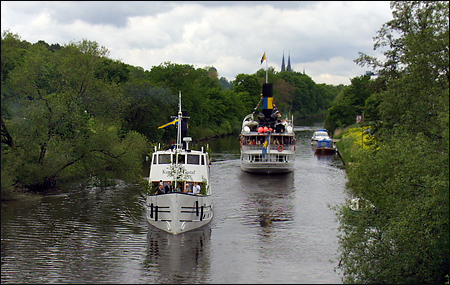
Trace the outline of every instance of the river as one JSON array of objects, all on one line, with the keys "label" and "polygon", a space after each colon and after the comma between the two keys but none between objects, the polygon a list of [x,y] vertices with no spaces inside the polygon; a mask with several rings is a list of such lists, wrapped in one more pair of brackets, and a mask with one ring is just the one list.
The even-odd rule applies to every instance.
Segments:
[{"label": "river", "polygon": [[331,284],[342,283],[339,271],[335,272],[338,247],[336,215],[330,206],[343,203],[347,197],[345,190],[346,176],[339,158],[334,156],[315,156],[310,145],[310,139],[314,131],[322,127],[320,122],[303,121],[295,128],[297,137],[295,169],[293,173],[278,175],[259,175],[243,172],[239,166],[239,143],[236,136],[227,137],[208,141],[213,152],[211,170],[211,176],[214,206],[214,218],[210,224],[198,230],[174,236],[153,228],[145,220],[144,197],[137,185],[120,183],[112,187],[83,186],[70,189],[62,189],[56,194],[25,201],[4,202],[1,207],[1,283],[232,283],[290,283]]}]

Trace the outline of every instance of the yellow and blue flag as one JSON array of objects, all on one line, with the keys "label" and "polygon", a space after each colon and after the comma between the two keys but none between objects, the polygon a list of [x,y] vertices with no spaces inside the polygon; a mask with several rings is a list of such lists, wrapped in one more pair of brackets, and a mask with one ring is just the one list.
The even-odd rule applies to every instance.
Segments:
[{"label": "yellow and blue flag", "polygon": [[261,60],[261,65],[265,59],[266,61],[266,57],[265,52],[264,53]]},{"label": "yellow and blue flag", "polygon": [[270,134],[266,139],[264,143],[263,142],[262,153],[262,157],[265,158],[265,156],[267,153],[267,148],[270,138]]},{"label": "yellow and blue flag", "polygon": [[158,129],[165,128],[171,125],[174,125],[178,123],[178,118],[176,118],[170,122],[167,123],[163,125],[158,127]]}]

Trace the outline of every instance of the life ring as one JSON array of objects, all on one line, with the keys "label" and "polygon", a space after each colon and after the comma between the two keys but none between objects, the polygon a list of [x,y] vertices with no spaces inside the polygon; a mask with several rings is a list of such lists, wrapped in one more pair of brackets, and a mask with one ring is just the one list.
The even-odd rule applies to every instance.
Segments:
[{"label": "life ring", "polygon": [[280,152],[284,150],[284,149],[283,145],[279,144],[281,145],[278,145],[277,150]]}]

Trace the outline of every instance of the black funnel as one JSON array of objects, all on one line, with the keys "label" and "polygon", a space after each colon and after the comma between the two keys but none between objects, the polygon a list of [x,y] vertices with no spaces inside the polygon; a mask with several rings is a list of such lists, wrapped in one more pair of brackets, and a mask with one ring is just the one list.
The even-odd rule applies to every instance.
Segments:
[{"label": "black funnel", "polygon": [[271,83],[265,83],[264,85],[263,83],[263,88],[262,107],[262,113],[264,114],[265,118],[269,119],[271,116],[273,109],[273,84]]}]

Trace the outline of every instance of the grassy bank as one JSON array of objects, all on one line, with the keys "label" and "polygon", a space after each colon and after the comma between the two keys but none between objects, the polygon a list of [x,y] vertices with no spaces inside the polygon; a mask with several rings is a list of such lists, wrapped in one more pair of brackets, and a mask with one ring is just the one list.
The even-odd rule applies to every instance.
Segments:
[{"label": "grassy bank", "polygon": [[337,140],[336,144],[343,159],[346,164],[354,163],[359,161],[362,154],[375,150],[376,150],[377,146],[376,142],[376,138],[370,134],[370,126],[366,126],[362,127],[355,125],[344,128],[336,130],[333,135],[333,139]]}]

